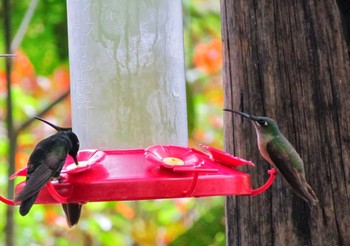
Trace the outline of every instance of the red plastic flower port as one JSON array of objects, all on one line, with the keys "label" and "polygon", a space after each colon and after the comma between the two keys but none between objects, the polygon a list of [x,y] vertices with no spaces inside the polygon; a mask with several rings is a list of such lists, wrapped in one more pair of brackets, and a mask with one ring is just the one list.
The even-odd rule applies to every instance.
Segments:
[{"label": "red plastic flower port", "polygon": [[210,159],[224,165],[229,166],[236,168],[238,166],[245,165],[256,166],[251,161],[245,160],[241,158],[237,157],[234,156],[222,151],[203,144],[200,144],[200,146],[208,150],[209,152]]},{"label": "red plastic flower port", "polygon": [[77,157],[79,161],[79,165],[77,167],[73,160],[74,159],[69,156],[67,158],[66,163],[64,167],[61,172],[63,175],[63,173],[67,173],[68,175],[72,175],[83,172],[89,170],[92,166],[93,165],[100,161],[104,158],[106,154],[102,151],[95,149],[87,149],[89,150],[84,150],[79,152]]},{"label": "red plastic flower port", "polygon": [[187,170],[191,169],[195,169],[199,167],[203,164],[204,160],[198,155],[190,148],[183,147],[170,145],[154,145],[145,149],[145,153],[146,159],[150,161],[166,168],[172,169],[175,171],[179,171],[182,169]]}]

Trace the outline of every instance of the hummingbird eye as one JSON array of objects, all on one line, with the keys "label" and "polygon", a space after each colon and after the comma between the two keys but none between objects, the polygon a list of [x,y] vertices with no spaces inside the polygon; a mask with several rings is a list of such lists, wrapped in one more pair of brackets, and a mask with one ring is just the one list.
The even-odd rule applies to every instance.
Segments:
[{"label": "hummingbird eye", "polygon": [[258,120],[258,124],[262,126],[267,126],[268,125],[267,121],[263,120]]}]

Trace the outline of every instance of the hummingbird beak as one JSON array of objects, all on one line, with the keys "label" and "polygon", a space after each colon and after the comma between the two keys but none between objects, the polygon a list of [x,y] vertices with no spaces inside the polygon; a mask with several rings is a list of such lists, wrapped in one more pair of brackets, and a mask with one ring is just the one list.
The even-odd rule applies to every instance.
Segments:
[{"label": "hummingbird beak", "polygon": [[79,165],[78,162],[76,155],[74,156],[72,156],[72,157],[74,161],[77,166]]},{"label": "hummingbird beak", "polygon": [[39,117],[34,116],[34,118],[43,122],[49,125],[55,129],[56,130],[60,132],[60,131],[64,131],[71,130],[71,128],[63,128],[55,125]]},{"label": "hummingbird beak", "polygon": [[229,109],[224,109],[222,110],[230,112],[235,113],[242,116],[243,117],[247,118],[248,119],[252,122],[255,127],[259,127],[259,124],[257,123],[259,119],[258,117],[250,115],[246,113],[241,112]]},{"label": "hummingbird beak", "polygon": [[251,118],[253,117],[248,114],[241,112],[229,109],[222,109],[225,111],[235,113],[240,115],[248,119],[253,120],[255,119]]}]

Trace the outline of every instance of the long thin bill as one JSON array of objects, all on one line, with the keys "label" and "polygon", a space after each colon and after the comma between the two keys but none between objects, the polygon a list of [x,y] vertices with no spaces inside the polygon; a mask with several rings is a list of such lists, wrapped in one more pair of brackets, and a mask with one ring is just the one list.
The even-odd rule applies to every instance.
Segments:
[{"label": "long thin bill", "polygon": [[55,130],[60,131],[64,131],[71,130],[71,128],[63,128],[55,125],[43,119],[36,116],[34,116],[34,118],[43,122],[49,125],[55,129]]},{"label": "long thin bill", "polygon": [[251,116],[248,114],[241,112],[229,109],[222,109],[225,111],[235,113],[240,115],[246,118],[251,119]]}]

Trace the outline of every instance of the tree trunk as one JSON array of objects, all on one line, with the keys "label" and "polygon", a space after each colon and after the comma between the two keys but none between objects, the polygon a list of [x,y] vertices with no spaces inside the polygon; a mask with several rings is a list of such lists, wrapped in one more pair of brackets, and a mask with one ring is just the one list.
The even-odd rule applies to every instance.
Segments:
[{"label": "tree trunk", "polygon": [[[320,201],[318,206],[310,207],[292,191],[280,174],[269,190],[261,195],[253,197],[228,197],[226,206],[227,224],[227,245],[350,245],[350,72],[349,49],[349,1],[321,0],[298,1],[238,0],[221,0],[222,14],[222,28],[224,52],[224,75],[225,107],[246,112],[255,115],[264,115],[276,119],[281,130],[294,146],[304,161],[307,180],[315,191]],[[259,155],[254,128],[248,121],[225,111],[225,150],[257,163],[255,168],[246,169],[251,175],[253,186],[263,185],[268,176],[266,171],[272,167]]]}]

